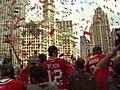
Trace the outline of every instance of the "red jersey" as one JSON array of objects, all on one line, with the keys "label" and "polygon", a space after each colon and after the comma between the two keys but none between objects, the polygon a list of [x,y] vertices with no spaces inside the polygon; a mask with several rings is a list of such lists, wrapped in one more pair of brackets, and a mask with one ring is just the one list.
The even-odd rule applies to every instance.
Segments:
[{"label": "red jersey", "polygon": [[59,89],[67,89],[68,87],[68,79],[67,74],[68,76],[71,71],[68,70],[72,70],[68,67],[70,67],[68,62],[63,59],[59,58],[57,58],[55,59],[48,60],[43,63],[43,65],[47,70],[48,74],[48,78],[49,82],[56,82],[58,86]]},{"label": "red jersey", "polygon": [[76,73],[76,70],[74,65],[73,64],[69,64],[68,67],[69,67],[67,71],[68,74],[71,74]]},{"label": "red jersey", "polygon": [[0,90],[26,90],[23,83],[22,82],[18,80],[8,79],[2,79],[4,80],[0,80]]},{"label": "red jersey", "polygon": [[[94,77],[99,89],[102,90],[110,90],[108,89],[109,87],[110,86],[107,86],[113,82],[112,79],[113,74],[108,70],[100,68],[98,69],[97,69],[94,75]],[[113,90],[117,90],[115,89],[110,89]]]},{"label": "red jersey", "polygon": [[98,54],[94,55],[91,59],[90,57],[90,61],[89,59],[85,66],[85,71],[90,73],[94,73],[96,70],[96,66],[99,61],[107,55],[103,54]]},{"label": "red jersey", "polygon": [[25,83],[25,86],[28,86],[30,82],[29,77],[29,73],[28,69],[25,68],[25,69],[20,70],[19,77],[19,79]]}]

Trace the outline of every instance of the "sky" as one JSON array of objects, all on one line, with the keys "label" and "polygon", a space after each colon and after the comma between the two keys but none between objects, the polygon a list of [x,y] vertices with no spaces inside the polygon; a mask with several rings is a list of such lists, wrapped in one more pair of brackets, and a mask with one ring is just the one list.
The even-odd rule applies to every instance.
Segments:
[{"label": "sky", "polygon": [[[109,22],[110,27],[120,27],[120,0],[55,0],[55,18],[57,18],[61,20],[72,20],[73,22],[73,29],[78,32],[78,38],[80,38],[80,35],[83,35],[83,31],[89,31],[89,28],[92,22],[92,18],[95,13],[94,14],[94,10],[98,7],[101,7],[108,16]],[[43,0],[30,0],[30,2],[28,6],[27,7],[27,21],[32,20],[30,19],[37,21],[42,20],[42,9],[43,11],[42,6],[44,4],[39,1],[45,1]]]},{"label": "sky", "polygon": [[[55,17],[61,20],[73,20],[73,23],[74,29],[78,31],[78,29],[82,32],[88,25],[88,28],[85,30],[89,30],[89,27],[91,23],[92,23],[92,18],[94,14],[94,10],[99,6],[102,7],[103,10],[108,14],[109,22],[110,26],[112,27],[116,27],[120,26],[119,23],[120,25],[120,0],[55,0]],[[42,5],[44,4],[39,1],[45,1],[43,0],[30,0],[30,3],[28,7],[27,8],[28,11],[27,16],[28,16],[27,21],[31,20],[31,19],[36,21],[37,20],[42,20]]]}]

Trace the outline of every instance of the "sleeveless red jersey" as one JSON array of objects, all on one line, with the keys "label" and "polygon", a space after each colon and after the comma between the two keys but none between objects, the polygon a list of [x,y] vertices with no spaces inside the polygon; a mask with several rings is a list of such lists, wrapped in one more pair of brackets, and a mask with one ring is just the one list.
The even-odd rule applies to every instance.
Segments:
[{"label": "sleeveless red jersey", "polygon": [[63,59],[59,58],[54,59],[48,60],[43,63],[43,65],[47,70],[48,74],[48,78],[49,82],[56,82],[58,86],[59,89],[67,89],[68,87],[68,76],[70,73],[71,72],[72,72],[70,68],[69,63]]},{"label": "sleeveless red jersey", "polygon": [[85,66],[85,71],[90,73],[94,73],[96,70],[96,66],[99,61],[107,55],[103,54],[95,54],[97,55],[91,56],[93,57],[89,59]]},{"label": "sleeveless red jersey", "polygon": [[24,84],[20,81],[19,80],[7,79],[3,79],[5,80],[0,80],[0,90],[25,90]]}]

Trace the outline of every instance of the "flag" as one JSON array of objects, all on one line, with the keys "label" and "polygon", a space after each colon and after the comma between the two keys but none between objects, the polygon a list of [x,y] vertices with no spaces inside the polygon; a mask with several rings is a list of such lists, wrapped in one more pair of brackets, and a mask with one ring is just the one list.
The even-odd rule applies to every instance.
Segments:
[{"label": "flag", "polygon": [[87,39],[85,35],[84,35],[80,37],[80,41],[81,45],[86,45],[90,44],[90,40]]},{"label": "flag", "polygon": [[84,31],[83,34],[86,35],[92,35],[92,33],[90,32]]}]

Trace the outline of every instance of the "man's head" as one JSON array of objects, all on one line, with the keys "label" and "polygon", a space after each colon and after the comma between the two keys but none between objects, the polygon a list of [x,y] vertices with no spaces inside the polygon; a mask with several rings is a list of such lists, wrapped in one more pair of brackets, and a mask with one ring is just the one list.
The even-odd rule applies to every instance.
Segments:
[{"label": "man's head", "polygon": [[99,46],[95,46],[95,48],[94,46],[92,50],[93,54],[93,55],[100,54],[102,54],[102,48]]},{"label": "man's head", "polygon": [[41,64],[41,63],[38,56],[34,55],[36,56],[30,56],[27,61],[28,61],[27,66],[27,68],[29,68],[33,66],[35,66]]},{"label": "man's head", "polygon": [[38,60],[32,59],[34,60],[28,60],[27,66],[26,69],[29,69],[34,66],[38,66],[39,64],[39,60]]},{"label": "man's head", "polygon": [[48,49],[49,56],[53,56],[57,57],[58,53],[58,50],[56,46],[50,46]]},{"label": "man's head", "polygon": [[83,60],[78,59],[80,60],[76,60],[75,65],[78,70],[84,70],[84,67],[85,61]]},{"label": "man's head", "polygon": [[46,79],[47,73],[46,69],[45,69],[41,66],[34,66],[30,68],[30,81],[32,84],[36,84],[44,82]]},{"label": "man's head", "polygon": [[11,64],[7,63],[9,64],[3,64],[0,69],[1,75],[3,77],[14,78],[14,68]]},{"label": "man's head", "polygon": [[42,53],[38,55],[39,62],[43,63],[44,62],[46,61],[47,57],[45,54]]}]

